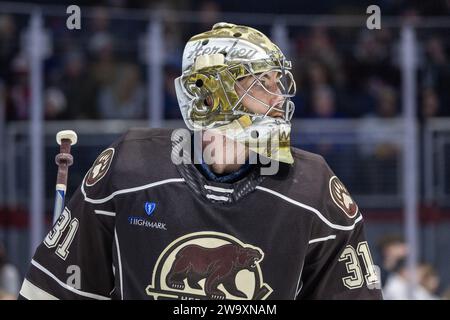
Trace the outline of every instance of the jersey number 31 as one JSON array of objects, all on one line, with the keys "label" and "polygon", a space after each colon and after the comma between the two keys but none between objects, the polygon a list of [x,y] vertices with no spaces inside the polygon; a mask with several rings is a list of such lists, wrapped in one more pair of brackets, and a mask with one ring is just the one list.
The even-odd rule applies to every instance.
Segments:
[{"label": "jersey number 31", "polygon": [[[66,207],[51,231],[49,232],[44,241],[45,246],[49,248],[53,248],[57,246],[57,248],[55,252],[61,259],[65,260],[69,253],[69,248],[74,238],[79,226],[79,221],[75,218],[71,219],[71,215],[70,211]],[[63,241],[59,244],[63,234],[67,227],[69,227],[69,230]]]},{"label": "jersey number 31", "polygon": [[[372,258],[370,253],[369,248],[367,241],[364,241],[357,244],[356,250],[352,245],[347,245],[340,256],[339,261],[341,262],[345,261],[347,271],[350,275],[342,278],[343,282],[346,287],[350,289],[354,289],[362,287],[365,280],[368,287],[373,286],[379,281]],[[364,264],[365,269],[367,273],[363,276],[363,271],[360,264],[358,256],[360,256]]]}]

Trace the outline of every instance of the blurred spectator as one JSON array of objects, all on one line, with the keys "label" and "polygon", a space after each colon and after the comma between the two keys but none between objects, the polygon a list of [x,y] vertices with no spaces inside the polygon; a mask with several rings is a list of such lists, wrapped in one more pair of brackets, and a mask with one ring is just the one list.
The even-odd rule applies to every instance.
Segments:
[{"label": "blurred spectator", "polygon": [[91,21],[91,25],[90,27],[92,34],[93,32],[94,38],[97,34],[102,33],[107,33],[109,29],[110,25],[110,21],[109,12],[107,8],[101,7],[96,7],[93,11],[93,18],[89,21]]},{"label": "blurred spectator", "polygon": [[[341,136],[343,141],[353,134],[343,133],[341,134],[334,131],[332,134],[323,132],[316,136],[311,136],[310,140],[315,142],[311,145],[306,147],[309,151],[317,153],[325,157],[329,161],[331,165],[336,164],[335,166],[340,168],[337,173],[344,183],[348,186],[352,185],[354,176],[354,166],[355,156],[347,157],[355,153],[353,144],[339,143]],[[325,85],[315,87],[311,94],[311,113],[307,116],[319,120],[328,120],[342,117],[341,113],[337,110],[336,99],[336,95],[332,87]],[[346,165],[344,166],[338,166],[337,163],[342,163],[342,159],[345,159]]]},{"label": "blurred spectator", "polygon": [[63,91],[66,101],[67,106],[63,117],[66,119],[93,119],[99,116],[98,115],[96,105],[96,94],[98,89],[98,85],[92,73],[87,70],[86,60],[81,50],[73,49],[64,56],[64,64],[62,78],[60,85]]},{"label": "blurred spectator", "polygon": [[29,117],[29,105],[30,99],[29,74],[29,68],[28,63],[26,59],[23,55],[19,54],[11,61],[12,77],[10,91],[10,118],[13,120],[27,120]]},{"label": "blurred spectator", "polygon": [[375,30],[377,31],[363,29],[359,35],[358,41],[355,47],[354,56],[359,64],[361,69],[368,69],[366,70],[362,70],[364,75],[376,73],[383,70],[378,67],[384,67],[384,63],[389,60],[391,52],[390,51],[390,31],[387,29]]},{"label": "blurred spectator", "polygon": [[[312,109],[316,101],[316,106],[325,106],[325,99],[332,100],[335,111],[334,117],[341,116],[351,108],[347,98],[345,98],[345,103],[341,103],[341,99],[346,93],[346,79],[347,73],[343,66],[342,52],[338,52],[332,35],[330,30],[323,26],[312,26],[306,35],[301,34],[296,38],[298,58],[293,57],[294,63],[296,80],[299,85],[299,95],[304,96],[305,99],[311,101],[311,105],[301,109],[296,112],[296,116],[314,116],[315,111]],[[316,90],[321,92],[330,91],[332,95],[327,94],[314,96]],[[324,90],[325,87],[329,89]],[[324,99],[322,101],[321,95]]]},{"label": "blurred spectator", "polygon": [[97,90],[97,108],[98,116],[103,119],[138,119],[144,117],[144,103],[145,93],[141,81],[141,77],[139,69],[134,64],[118,62],[114,54],[114,46],[113,39],[108,33],[100,33],[91,43],[91,51],[93,55],[94,61],[91,67],[92,75],[92,79]]},{"label": "blurred spectator", "polygon": [[173,66],[169,65],[165,67],[165,76],[164,95],[165,115],[165,119],[182,119],[181,113],[179,108],[176,94],[175,90],[174,81],[179,75],[180,71],[178,69],[180,68]]},{"label": "blurred spectator", "polygon": [[307,75],[308,77],[307,82],[309,86],[313,89],[318,87],[327,85],[327,84],[331,83],[329,72],[327,70],[324,64],[320,62],[313,60],[314,61],[310,61],[307,65]]},{"label": "blurred spectator", "polygon": [[376,116],[383,118],[392,118],[398,116],[398,107],[397,94],[394,88],[388,85],[379,84],[377,88],[374,88],[374,91],[377,96]]},{"label": "blurred spectator", "polygon": [[373,86],[372,91],[376,97],[376,108],[375,113],[369,114],[362,120],[361,125],[360,144],[361,152],[365,159],[362,163],[363,168],[362,172],[366,177],[366,185],[367,189],[363,192],[383,194],[395,194],[398,190],[397,180],[395,176],[398,171],[400,156],[399,142],[394,139],[400,135],[397,130],[397,126],[393,125],[389,120],[394,121],[398,114],[398,107],[397,94],[393,88],[381,82]]},{"label": "blurred spectator", "polygon": [[305,105],[305,108],[297,111],[296,116],[309,116],[313,111],[311,107],[314,99],[313,92],[322,87],[328,87],[334,92],[342,87],[344,80],[344,72],[341,67],[341,59],[331,39],[327,28],[316,26],[309,30],[309,34],[299,34],[296,39],[297,53],[298,57],[292,57],[295,69],[294,76],[298,85],[298,94],[311,101],[310,105]]},{"label": "blurred spectator", "polygon": [[11,264],[7,262],[7,254],[4,246],[0,241],[0,299],[5,299],[13,297],[17,297],[21,280],[19,273],[16,267]]},{"label": "blurred spectator", "polygon": [[9,82],[11,79],[10,69],[9,67],[13,58],[17,51],[18,45],[18,39],[15,21],[11,15],[1,14],[0,19],[0,76],[4,81]]},{"label": "blurred spectator", "polygon": [[[432,274],[435,279],[430,279],[430,266],[426,264],[419,265],[417,272],[418,283],[415,287],[411,287],[410,282],[409,284],[410,276],[409,271],[406,266],[406,259],[401,259],[397,264],[392,273],[387,280],[385,285],[383,288],[383,295],[386,300],[436,300],[440,298],[433,294],[429,289],[436,289],[436,275],[432,268]],[[424,287],[424,283],[431,287]]]},{"label": "blurred spectator", "polygon": [[436,36],[432,36],[427,40],[426,45],[426,52],[429,63],[434,66],[446,66],[448,62],[448,60],[444,45],[441,38]]},{"label": "blurred spectator", "polygon": [[440,116],[442,111],[441,111],[439,98],[436,92],[433,88],[429,87],[428,88],[424,88],[422,91],[422,98],[420,106],[420,110],[421,119],[425,119]]},{"label": "blurred spectator", "polygon": [[96,33],[90,40],[89,49],[92,55],[93,60],[93,64],[91,66],[95,79],[101,84],[105,84],[111,81],[114,75],[115,69],[117,62],[114,55],[114,42],[113,38],[110,34],[106,33]]},{"label": "blurred spectator", "polygon": [[203,0],[194,3],[196,4],[190,8],[199,13],[199,23],[191,24],[189,29],[185,30],[189,38],[193,34],[197,34],[205,31],[210,29],[213,25],[222,20],[220,19],[221,13],[221,9],[220,5],[217,1],[211,0]]},{"label": "blurred spectator", "polygon": [[112,83],[102,88],[99,97],[99,114],[102,119],[141,119],[144,115],[144,104],[145,94],[143,86],[141,82],[139,70],[135,65],[128,64],[124,64],[115,68],[116,73]]},{"label": "blurred spectator", "polygon": [[319,86],[314,88],[312,94],[312,112],[311,116],[315,118],[327,119],[340,117],[336,107],[336,97],[334,92],[332,88],[328,86]]},{"label": "blurred spectator", "polygon": [[405,242],[402,236],[395,234],[387,234],[378,240],[378,249],[382,260],[380,268],[381,270],[381,276],[382,284],[384,284],[389,276],[391,274],[398,263],[407,256],[408,252],[407,244]]},{"label": "blurred spectator", "polygon": [[434,300],[439,298],[436,294],[438,290],[440,283],[440,278],[435,269],[431,264],[426,263],[422,263],[419,267],[419,284],[428,292],[429,296],[429,298]]},{"label": "blurred spectator", "polygon": [[217,1],[211,0],[204,0],[202,1],[201,1],[199,9],[201,25],[199,26],[204,30],[202,31],[210,29],[216,22],[220,21],[221,9]]},{"label": "blurred spectator", "polygon": [[181,57],[184,47],[181,31],[183,28],[181,25],[175,22],[168,21],[164,25],[164,39],[165,39],[163,51],[165,56],[164,57],[165,62],[169,64],[175,65],[179,65],[179,69],[181,70],[180,55]]},{"label": "blurred spectator", "polygon": [[[335,98],[334,91],[330,84],[331,82],[325,66],[321,63],[317,61],[310,61],[305,64],[297,68],[297,73],[293,76],[299,78],[295,80],[302,86],[298,86],[297,96],[301,95],[306,101],[302,111],[298,110],[297,114],[302,117],[314,117],[318,115],[313,108],[317,107],[321,103],[321,99],[320,95],[323,93],[329,98],[331,98],[332,108],[335,108]],[[332,93],[332,98],[328,93]]]},{"label": "blurred spectator", "polygon": [[305,51],[303,54],[306,59],[307,65],[312,62],[318,62],[323,66],[324,66],[329,77],[329,84],[339,86],[343,84],[344,76],[344,70],[342,70],[341,59],[330,36],[329,31],[325,26],[315,26],[311,28],[310,33],[304,46]]},{"label": "blurred spectator", "polygon": [[62,91],[56,87],[52,87],[45,90],[44,99],[44,104],[45,120],[57,120],[61,119],[66,111],[67,104],[66,99]]},{"label": "blurred spectator", "polygon": [[114,37],[107,29],[109,22],[107,11],[103,8],[97,8],[95,12],[95,18],[93,19],[92,36],[90,37],[88,46],[90,55],[89,59],[92,63],[87,67],[92,74],[93,80],[98,89],[102,87],[111,85],[115,81],[116,73],[116,69],[118,62],[115,55],[114,48]]},{"label": "blurred spectator", "polygon": [[[437,100],[438,104],[445,106],[450,104],[450,94],[448,89],[448,85],[450,82],[450,62],[446,52],[445,47],[441,38],[437,36],[432,36],[426,43],[425,47],[426,63],[425,61],[423,83],[425,90],[423,99],[428,99],[423,101],[423,104],[427,103],[426,109],[433,109],[429,107],[431,95],[437,96],[432,98]],[[446,108],[436,108],[435,115],[440,116],[446,116],[450,114]],[[425,110],[425,105],[422,111],[425,118],[427,111],[434,111],[432,110]]]},{"label": "blurred spectator", "polygon": [[391,58],[392,54],[392,31],[388,28],[383,28],[380,30],[362,30],[357,37],[357,42],[353,48],[353,52],[349,52],[349,56],[345,56],[345,69],[348,74],[348,89],[351,93],[346,101],[350,108],[349,113],[358,116],[376,112],[375,111],[373,100],[377,94],[374,95],[373,88],[374,83],[381,83],[390,86],[394,88],[398,88],[400,83],[400,74],[398,67],[394,66]]}]

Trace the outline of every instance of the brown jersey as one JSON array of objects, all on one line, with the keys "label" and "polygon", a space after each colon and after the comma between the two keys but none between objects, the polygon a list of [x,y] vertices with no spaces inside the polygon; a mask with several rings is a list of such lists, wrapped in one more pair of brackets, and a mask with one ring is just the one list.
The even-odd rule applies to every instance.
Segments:
[{"label": "brown jersey", "polygon": [[20,293],[21,298],[70,299],[382,299],[368,244],[364,235],[362,214],[342,182],[336,177],[321,156],[293,148],[294,164],[281,164],[276,175],[262,176],[257,164],[245,176],[232,183],[215,182],[207,179],[194,164],[174,164],[171,160],[172,145],[171,130],[161,129],[132,129],[98,157],[55,225],[35,253]]}]

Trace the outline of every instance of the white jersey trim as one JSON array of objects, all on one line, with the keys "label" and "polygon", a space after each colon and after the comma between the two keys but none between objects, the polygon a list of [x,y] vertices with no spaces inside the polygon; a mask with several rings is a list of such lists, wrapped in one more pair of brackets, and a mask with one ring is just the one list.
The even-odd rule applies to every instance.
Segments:
[{"label": "white jersey trim", "polygon": [[303,281],[302,283],[301,278],[300,276],[299,281],[297,286],[296,293],[294,299],[295,300],[296,300],[301,291],[303,287]]},{"label": "white jersey trim", "polygon": [[336,238],[336,235],[330,235],[330,236],[319,238],[313,239],[308,242],[308,244],[316,243],[317,242],[321,242],[334,239]]},{"label": "white jersey trim", "polygon": [[218,196],[210,194],[207,194],[206,197],[210,199],[221,201],[228,201],[231,200],[227,197],[223,196]]},{"label": "white jersey trim", "polygon": [[119,276],[120,286],[121,298],[123,301],[123,283],[122,270],[121,257],[119,243],[116,229],[114,232],[115,234],[115,239],[117,251],[118,260]]},{"label": "white jersey trim", "polygon": [[32,261],[31,259],[31,264],[33,265],[48,276],[54,280],[62,287],[65,289],[70,291],[78,295],[98,300],[111,300],[111,298],[95,294],[82,291],[75,288],[66,284],[61,281],[53,274],[48,270],[33,259]]},{"label": "white jersey trim", "polygon": [[99,204],[104,203],[112,199],[116,196],[122,194],[134,192],[143,190],[157,186],[169,183],[183,182],[186,181],[182,178],[177,178],[167,179],[155,182],[141,186],[125,189],[115,191],[110,195],[104,198],[100,199],[92,199],[88,197],[87,196],[84,187],[85,182],[84,181],[86,177],[85,177],[81,186],[81,190],[83,194],[85,201],[94,204]]},{"label": "white jersey trim", "polygon": [[274,195],[292,204],[303,208],[312,212],[319,217],[320,221],[321,220],[330,227],[334,229],[340,230],[347,231],[353,230],[355,226],[358,222],[362,220],[362,216],[361,214],[355,219],[353,224],[348,226],[341,225],[335,224],[331,222],[327,219],[316,209],[312,207],[292,199],[277,192],[267,188],[259,186],[256,186],[256,189],[273,194]]},{"label": "white jersey trim", "polygon": [[101,210],[94,210],[95,213],[100,215],[104,215],[114,217],[116,216],[116,213],[114,212],[105,211]]},{"label": "white jersey trim", "polygon": [[233,193],[234,191],[234,189],[229,189],[217,187],[214,186],[204,185],[204,188],[210,190],[218,192],[227,193]]},{"label": "white jersey trim", "polygon": [[20,295],[27,299],[28,300],[59,300],[59,299],[43,290],[27,280],[25,278],[20,291]]},{"label": "white jersey trim", "polygon": [[294,300],[296,300],[303,287],[303,283],[302,278],[303,270],[305,261],[303,258],[301,269],[299,274],[299,278],[297,282],[296,292],[294,298]]}]

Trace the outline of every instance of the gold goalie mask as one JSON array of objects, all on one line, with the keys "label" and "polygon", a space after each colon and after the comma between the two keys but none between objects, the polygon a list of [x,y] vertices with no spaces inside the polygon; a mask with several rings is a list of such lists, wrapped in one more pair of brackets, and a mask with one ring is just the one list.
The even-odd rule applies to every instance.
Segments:
[{"label": "gold goalie mask", "polygon": [[[245,144],[252,151],[277,161],[292,163],[293,159],[290,150],[290,123],[295,107],[290,99],[295,95],[296,89],[295,82],[291,73],[291,62],[286,60],[281,50],[262,33],[253,28],[226,23],[216,23],[211,30],[194,36],[187,42],[183,54],[182,75],[175,79],[176,94],[185,123],[190,130],[215,129],[230,139]],[[246,96],[258,102],[265,107],[264,112],[256,113],[245,107],[242,102]],[[277,97],[272,105],[252,95],[251,92],[254,87],[264,90],[266,94]],[[267,86],[262,79],[269,74],[276,74],[276,85]],[[246,88],[242,87],[241,80],[251,76],[250,85]],[[277,113],[277,117],[271,116]]]}]

